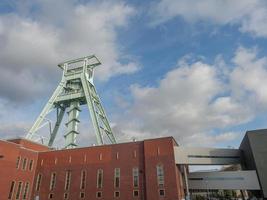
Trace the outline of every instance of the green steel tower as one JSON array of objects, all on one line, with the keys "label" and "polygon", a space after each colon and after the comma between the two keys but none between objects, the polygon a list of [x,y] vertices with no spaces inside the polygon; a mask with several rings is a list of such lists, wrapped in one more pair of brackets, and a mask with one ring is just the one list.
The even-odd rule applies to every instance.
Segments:
[{"label": "green steel tower", "polygon": [[47,145],[52,147],[57,134],[65,112],[68,114],[67,131],[65,135],[65,148],[75,148],[77,145],[76,138],[79,133],[78,130],[79,120],[80,106],[86,104],[89,110],[95,132],[98,145],[104,145],[104,135],[109,139],[110,143],[116,143],[116,140],[113,134],[106,115],[96,90],[93,82],[94,70],[95,67],[101,64],[97,57],[93,55],[84,57],[64,62],[58,65],[63,71],[63,73],[61,81],[43,109],[33,125],[27,134],[25,138],[32,140],[40,128],[43,127],[47,120],[46,116],[53,110],[57,110],[56,121],[52,130],[51,128],[49,140]]}]

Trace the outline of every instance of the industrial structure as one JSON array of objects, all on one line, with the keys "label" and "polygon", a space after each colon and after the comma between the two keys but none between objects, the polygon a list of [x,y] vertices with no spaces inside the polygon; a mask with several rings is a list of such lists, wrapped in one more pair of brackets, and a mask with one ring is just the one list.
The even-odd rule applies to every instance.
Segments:
[{"label": "industrial structure", "polygon": [[95,132],[98,145],[102,145],[105,143],[104,136],[106,135],[110,143],[114,144],[116,142],[103,107],[93,82],[94,74],[94,68],[101,64],[97,57],[93,55],[84,57],[64,62],[58,65],[63,71],[62,78],[56,89],[36,120],[26,137],[27,139],[35,141],[36,139],[36,132],[46,124],[51,122],[46,117],[52,110],[56,110],[56,121],[53,129],[50,133],[47,145],[51,147],[53,144],[63,118],[66,108],[68,114],[67,131],[65,135],[65,148],[75,148],[77,145],[76,138],[79,133],[78,131],[80,106],[86,104],[89,110]]},{"label": "industrial structure", "polygon": [[[207,191],[207,199],[209,199],[209,190],[233,190],[248,191],[250,196],[267,199],[267,129],[247,132],[241,144],[239,149],[230,149],[187,147],[179,146],[173,137],[158,138],[117,144],[93,83],[93,74],[94,68],[101,63],[94,55],[58,64],[63,70],[62,80],[59,85],[30,130],[26,137],[6,140],[0,140],[0,199],[17,200],[48,200],[52,199],[77,200],[97,200],[101,199],[106,200],[116,199],[127,200],[175,200],[190,199],[194,191]],[[76,141],[78,130],[80,105],[87,105],[91,116],[97,139],[97,146],[83,147],[78,147]],[[48,143],[40,144],[35,141],[36,132],[47,123],[52,123],[46,117],[51,110],[56,110],[56,122],[50,133]],[[65,135],[65,147],[59,151],[52,146],[66,110],[68,114],[67,131]],[[189,165],[234,165],[233,170],[205,172],[189,172]],[[107,144],[104,138],[105,134],[108,141],[112,144]]]}]

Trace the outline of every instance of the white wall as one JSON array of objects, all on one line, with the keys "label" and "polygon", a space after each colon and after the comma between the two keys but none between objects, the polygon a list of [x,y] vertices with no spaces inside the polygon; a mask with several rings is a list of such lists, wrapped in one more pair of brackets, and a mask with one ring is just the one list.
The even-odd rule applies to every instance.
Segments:
[{"label": "white wall", "polygon": [[220,165],[239,164],[241,161],[241,153],[239,149],[227,149],[207,148],[192,148],[175,146],[174,148],[175,158],[176,164],[180,164],[199,165]]},{"label": "white wall", "polygon": [[252,170],[248,171],[229,171],[207,172],[197,172],[189,173],[188,178],[189,189],[205,189],[203,190],[212,189],[228,189],[233,190],[237,189],[248,190],[260,190],[260,188],[257,176],[255,170]]}]

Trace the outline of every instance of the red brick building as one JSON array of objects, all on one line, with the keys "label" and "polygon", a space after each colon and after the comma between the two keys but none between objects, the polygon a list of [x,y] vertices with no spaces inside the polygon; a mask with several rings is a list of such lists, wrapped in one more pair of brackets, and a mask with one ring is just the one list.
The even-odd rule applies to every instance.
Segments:
[{"label": "red brick building", "polygon": [[144,141],[89,147],[72,149],[58,150],[49,149],[48,147],[22,139],[3,141],[0,140],[0,200],[12,199],[27,200],[65,199],[74,200],[80,199],[93,200],[105,199],[106,200],[116,199],[127,200],[131,199],[136,200],[176,200],[184,198],[183,170],[175,164],[173,147],[177,145],[173,138],[169,137],[167,138],[153,139]]}]

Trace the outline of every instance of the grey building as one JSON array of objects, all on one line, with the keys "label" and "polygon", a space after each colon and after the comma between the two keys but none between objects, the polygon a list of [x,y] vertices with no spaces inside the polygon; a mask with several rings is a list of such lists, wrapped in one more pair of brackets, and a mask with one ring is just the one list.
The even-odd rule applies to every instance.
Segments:
[{"label": "grey building", "polygon": [[242,168],[246,170],[256,170],[261,189],[261,191],[253,191],[253,193],[257,196],[264,196],[265,199],[267,199],[267,129],[262,129],[260,130],[254,130],[246,132],[246,133],[241,143],[240,148],[242,150],[243,154],[242,164]]}]

